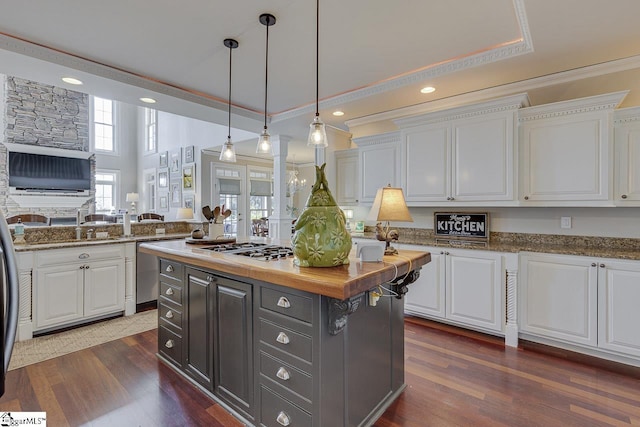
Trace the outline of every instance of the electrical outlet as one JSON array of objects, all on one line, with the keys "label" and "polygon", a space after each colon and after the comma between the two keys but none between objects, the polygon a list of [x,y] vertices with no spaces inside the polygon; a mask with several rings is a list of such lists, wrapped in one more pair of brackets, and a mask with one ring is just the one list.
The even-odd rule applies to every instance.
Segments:
[{"label": "electrical outlet", "polygon": [[572,218],[570,217],[561,217],[561,225],[560,223],[561,228],[568,229],[570,229],[572,226]]}]

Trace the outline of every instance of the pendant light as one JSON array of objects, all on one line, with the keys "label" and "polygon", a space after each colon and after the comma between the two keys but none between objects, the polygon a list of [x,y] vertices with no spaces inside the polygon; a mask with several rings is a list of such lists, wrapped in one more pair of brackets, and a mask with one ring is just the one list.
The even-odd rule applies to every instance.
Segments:
[{"label": "pendant light", "polygon": [[269,27],[276,23],[276,18],[270,14],[266,13],[260,15],[259,20],[261,24],[265,25],[266,29],[265,70],[265,94],[264,117],[264,127],[262,132],[259,137],[257,146],[256,153],[261,154],[272,154],[272,147],[267,125],[267,116],[268,72],[268,57],[269,35]]},{"label": "pendant light", "polygon": [[325,126],[319,115],[319,39],[319,0],[316,0],[316,109],[315,116],[312,123],[310,125],[310,130],[307,145],[317,147],[327,147],[328,145]]},{"label": "pendant light", "polygon": [[232,50],[238,47],[238,42],[233,39],[225,39],[224,44],[229,50],[229,87],[228,110],[228,134],[227,141],[225,142],[221,151],[219,160],[232,163],[236,163],[236,153],[231,138],[231,105],[232,61]]}]

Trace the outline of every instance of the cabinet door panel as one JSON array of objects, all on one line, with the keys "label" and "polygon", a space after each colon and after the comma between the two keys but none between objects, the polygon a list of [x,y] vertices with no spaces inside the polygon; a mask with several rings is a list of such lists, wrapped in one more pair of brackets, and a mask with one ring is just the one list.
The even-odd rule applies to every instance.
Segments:
[{"label": "cabinet door panel", "polygon": [[592,266],[588,260],[557,256],[525,256],[522,265],[522,285],[521,300],[523,301],[521,330],[541,335],[592,346],[597,345],[597,268]]},{"label": "cabinet door panel", "polygon": [[637,306],[640,301],[640,262],[607,262],[604,268],[600,268],[598,286],[599,294],[598,298],[599,310],[599,328],[598,343],[599,347],[634,355],[640,357],[640,334],[637,329],[640,324],[640,311]]},{"label": "cabinet door panel", "polygon": [[106,261],[92,262],[85,271],[84,315],[87,317],[117,312],[124,310],[124,295],[125,291],[124,274],[124,261],[120,260]]},{"label": "cabinet door panel", "polygon": [[63,265],[55,267],[42,268],[35,270],[35,316],[35,330],[83,319],[83,293],[84,273],[83,264]]},{"label": "cabinet door panel", "polygon": [[[410,314],[427,315],[443,318],[445,317],[445,290],[444,283],[445,279],[444,262],[444,255],[440,255],[440,251],[431,251],[431,262],[423,266],[420,271],[420,277],[408,287],[409,291],[405,296],[405,311]],[[424,248],[415,247],[407,249],[424,250]]]},{"label": "cabinet door panel", "polygon": [[355,153],[344,154],[339,156],[336,152],[336,200],[339,205],[350,204],[354,204],[358,203],[358,160],[356,150],[351,150]]},{"label": "cabinet door panel", "polygon": [[211,275],[201,271],[191,269],[187,269],[186,283],[187,287],[186,322],[186,346],[185,369],[188,374],[210,391],[213,383],[213,349],[212,339],[213,317],[211,286],[210,279]]},{"label": "cabinet door panel", "polygon": [[452,169],[453,183],[452,196],[458,201],[513,200],[513,133],[512,122],[505,117],[493,118],[484,117],[480,120],[459,122],[455,124],[453,134],[452,159]]},{"label": "cabinet door panel", "polygon": [[216,394],[237,409],[243,411],[246,416],[250,416],[253,405],[253,393],[254,385],[253,378],[252,291],[252,287],[248,284],[224,278],[218,278],[216,289],[216,303],[217,307],[216,326],[215,374],[216,372],[215,390]]},{"label": "cabinet door panel", "polygon": [[499,331],[502,330],[503,320],[502,311],[501,278],[502,266],[500,255],[487,254],[482,256],[464,255],[452,253],[446,257],[447,295],[447,318],[453,320]]},{"label": "cabinet door panel", "polygon": [[384,144],[372,148],[362,149],[360,153],[360,164],[362,168],[361,173],[360,185],[362,189],[361,194],[361,201],[366,202],[373,202],[378,189],[387,185],[398,186],[396,177],[398,158],[398,147],[394,145]]},{"label": "cabinet door panel", "polygon": [[404,177],[403,181],[406,191],[406,202],[419,201],[439,201],[446,200],[450,193],[449,184],[450,168],[449,129],[448,125],[440,125],[417,128],[403,132],[404,154]]},{"label": "cabinet door panel", "polygon": [[618,178],[617,184],[616,199],[623,202],[636,202],[640,201],[640,126],[637,122],[632,125],[624,126],[616,129],[617,174]]},{"label": "cabinet door panel", "polygon": [[581,120],[574,120],[570,122],[559,120],[534,123],[527,123],[523,126],[524,140],[524,194],[530,201],[545,200],[550,201],[607,200],[609,196],[609,175],[610,171],[609,160],[608,121],[599,115],[587,115]]}]

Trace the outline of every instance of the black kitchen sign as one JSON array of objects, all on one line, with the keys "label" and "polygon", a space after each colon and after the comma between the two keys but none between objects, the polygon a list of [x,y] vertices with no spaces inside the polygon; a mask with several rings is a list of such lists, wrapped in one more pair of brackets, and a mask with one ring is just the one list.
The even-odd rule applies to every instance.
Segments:
[{"label": "black kitchen sign", "polygon": [[475,239],[483,239],[487,240],[489,236],[489,220],[488,213],[446,213],[438,212],[434,214],[435,221],[434,222],[435,238],[445,238]]}]

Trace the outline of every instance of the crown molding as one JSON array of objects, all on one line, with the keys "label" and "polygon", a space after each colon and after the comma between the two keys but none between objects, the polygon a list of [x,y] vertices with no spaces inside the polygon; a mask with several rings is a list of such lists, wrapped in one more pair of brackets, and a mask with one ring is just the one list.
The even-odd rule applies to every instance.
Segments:
[{"label": "crown molding", "polygon": [[559,117],[576,114],[608,110],[612,110],[620,104],[629,91],[622,91],[612,93],[564,101],[521,109],[518,112],[518,118],[520,122],[543,119],[554,117]]},{"label": "crown molding", "polygon": [[400,143],[401,139],[400,131],[394,131],[392,132],[356,138],[353,138],[353,142],[359,147],[387,144]]}]

